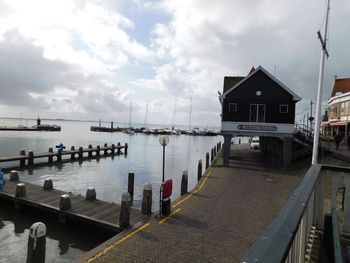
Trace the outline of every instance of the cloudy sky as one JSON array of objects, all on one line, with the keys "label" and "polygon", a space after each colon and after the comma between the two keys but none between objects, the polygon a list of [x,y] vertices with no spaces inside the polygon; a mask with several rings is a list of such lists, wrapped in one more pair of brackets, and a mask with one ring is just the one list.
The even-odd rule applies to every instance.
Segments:
[{"label": "cloudy sky", "polygon": [[[326,0],[302,0],[161,0],[157,1],[123,0],[0,0],[0,117],[34,118],[39,115],[43,118],[100,119],[128,122],[130,105],[132,100],[132,121],[141,123],[145,121],[146,106],[148,102],[148,122],[167,125],[172,122],[176,103],[176,124],[189,124],[190,97],[192,100],[192,123],[199,125],[220,126],[220,104],[216,93],[222,90],[224,76],[246,76],[252,66],[262,66],[304,99],[298,105],[298,119],[306,114],[311,100],[315,101],[320,57],[320,45],[316,33],[321,28],[323,33]],[[326,61],[324,100],[328,100],[334,75],[340,77],[350,77],[349,27],[350,1],[338,0],[331,3],[329,46],[330,58]]]}]

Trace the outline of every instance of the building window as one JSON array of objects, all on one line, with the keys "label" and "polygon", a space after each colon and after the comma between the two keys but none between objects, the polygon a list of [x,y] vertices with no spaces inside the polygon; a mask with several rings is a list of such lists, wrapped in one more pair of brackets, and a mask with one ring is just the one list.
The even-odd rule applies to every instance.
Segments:
[{"label": "building window", "polygon": [[281,104],[279,110],[280,113],[288,113],[288,105],[284,104]]},{"label": "building window", "polygon": [[237,112],[237,103],[229,103],[229,112]]},{"label": "building window", "polygon": [[265,122],[265,115],[266,105],[264,104],[250,104],[250,112],[249,121],[252,122]]}]

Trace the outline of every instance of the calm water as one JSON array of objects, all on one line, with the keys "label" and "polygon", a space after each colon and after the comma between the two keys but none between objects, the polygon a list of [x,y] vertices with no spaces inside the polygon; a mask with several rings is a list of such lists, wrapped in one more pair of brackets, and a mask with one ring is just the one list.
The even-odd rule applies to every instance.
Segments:
[{"label": "calm water", "polygon": [[[153,185],[153,211],[157,210],[158,204],[158,195],[162,174],[162,148],[158,141],[159,137],[155,135],[147,135],[139,134],[131,135],[120,133],[106,133],[90,132],[89,127],[97,123],[54,121],[55,124],[61,125],[62,132],[12,132],[0,131],[0,156],[7,156],[18,155],[20,149],[31,150],[35,152],[42,152],[47,151],[49,147],[53,147],[61,142],[69,149],[73,144],[76,148],[80,146],[111,144],[119,142],[123,145],[128,142],[129,147],[127,156],[122,155],[85,161],[81,163],[75,162],[68,162],[60,165],[39,167],[33,170],[20,171],[21,180],[41,185],[45,178],[52,177],[55,188],[78,194],[85,195],[86,190],[90,185],[96,188],[97,198],[111,202],[120,203],[122,194],[127,190],[127,176],[129,172],[135,172],[135,186],[134,207],[140,207],[141,202],[143,185],[149,182]],[[172,199],[178,198],[180,194],[180,183],[183,170],[188,170],[189,178],[189,189],[193,188],[196,183],[198,159],[202,159],[205,164],[205,154],[210,151],[213,146],[223,138],[219,136],[208,137],[179,135],[170,137],[170,141],[166,148],[165,179],[174,179],[174,185]],[[32,223],[46,218],[35,218],[16,214],[12,208],[1,208],[0,213],[0,262],[25,262],[26,246],[28,234],[28,229]],[[50,256],[49,262],[63,262],[77,256],[101,243],[101,239],[88,245],[83,239],[84,234],[80,231],[64,230],[50,220],[51,227],[64,234],[51,234],[48,238],[48,248]],[[19,121],[0,120],[0,126],[7,125],[18,125]],[[34,125],[34,121],[29,121],[27,125]],[[52,123],[47,120],[42,123]],[[22,120],[22,125],[27,123]],[[1,167],[7,167],[4,163]]]}]

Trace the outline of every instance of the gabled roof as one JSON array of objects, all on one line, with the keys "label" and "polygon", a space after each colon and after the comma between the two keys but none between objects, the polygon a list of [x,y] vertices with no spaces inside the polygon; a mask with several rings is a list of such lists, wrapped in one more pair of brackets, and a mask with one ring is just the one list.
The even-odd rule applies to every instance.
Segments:
[{"label": "gabled roof", "polygon": [[335,80],[331,96],[332,97],[336,96],[338,92],[343,93],[345,93],[350,92],[350,78],[345,78],[343,79],[335,79]]},{"label": "gabled roof", "polygon": [[258,68],[248,74],[248,76],[244,77],[238,82],[236,83],[230,88],[226,90],[224,88],[224,93],[220,96],[220,100],[223,100],[226,96],[228,94],[232,92],[235,88],[239,87],[242,83],[246,81],[253,76],[258,72],[261,71],[266,75],[273,81],[277,84],[287,92],[293,96],[293,100],[295,101],[299,101],[302,99],[277,79],[261,66],[258,67]]}]

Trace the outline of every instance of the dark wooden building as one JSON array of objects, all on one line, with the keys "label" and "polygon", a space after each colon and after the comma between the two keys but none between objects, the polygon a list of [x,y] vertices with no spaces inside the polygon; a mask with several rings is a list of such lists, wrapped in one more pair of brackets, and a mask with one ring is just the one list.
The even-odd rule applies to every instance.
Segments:
[{"label": "dark wooden building", "polygon": [[[221,132],[224,137],[224,164],[228,164],[230,145],[232,137],[241,136],[260,136],[260,150],[267,153],[273,152],[275,158],[282,154],[282,158],[281,162],[286,166],[290,165],[291,160],[292,140],[294,132],[295,105],[301,98],[294,93],[262,67],[260,66],[256,69],[252,68],[247,77],[225,77],[223,93],[220,97],[222,108],[222,119]],[[276,148],[270,149],[272,140]]]}]

